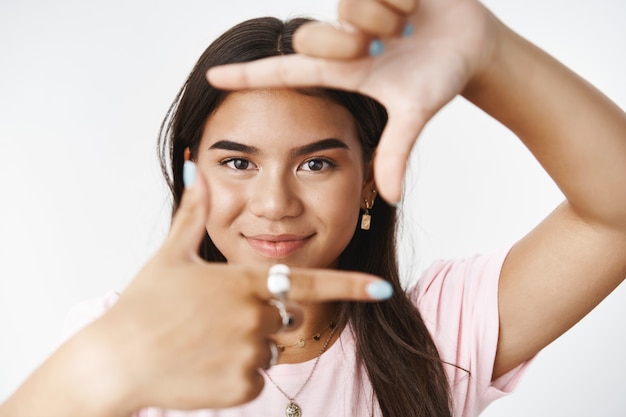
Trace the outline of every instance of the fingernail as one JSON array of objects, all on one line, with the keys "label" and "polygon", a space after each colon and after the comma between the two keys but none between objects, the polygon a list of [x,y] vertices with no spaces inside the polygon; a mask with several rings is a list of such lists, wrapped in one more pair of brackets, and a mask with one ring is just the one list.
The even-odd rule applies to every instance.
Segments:
[{"label": "fingernail", "polygon": [[366,290],[367,290],[368,295],[374,299],[383,300],[391,298],[393,291],[392,285],[389,282],[380,280],[382,281],[376,281],[368,285]]},{"label": "fingernail", "polygon": [[196,177],[196,165],[192,161],[188,160],[184,162],[183,171],[183,181],[185,188],[191,187],[195,183]]},{"label": "fingernail", "polygon": [[384,50],[384,45],[382,41],[377,39],[374,39],[370,44],[369,50],[370,56],[377,56],[381,54]]},{"label": "fingernail", "polygon": [[402,35],[404,38],[411,36],[413,33],[413,26],[409,23],[407,23],[404,28]]}]

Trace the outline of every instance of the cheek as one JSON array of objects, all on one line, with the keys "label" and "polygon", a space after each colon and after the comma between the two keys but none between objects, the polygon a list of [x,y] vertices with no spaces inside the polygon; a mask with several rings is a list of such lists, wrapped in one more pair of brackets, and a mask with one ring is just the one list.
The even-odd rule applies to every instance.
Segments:
[{"label": "cheek", "polygon": [[235,190],[231,187],[227,187],[216,181],[212,181],[206,176],[208,186],[210,205],[208,216],[206,224],[208,233],[214,240],[219,237],[216,232],[223,229],[228,228],[244,208],[246,200],[240,190]]},{"label": "cheek", "polygon": [[324,217],[328,225],[333,228],[335,233],[348,236],[348,240],[352,237],[360,212],[360,199],[361,195],[360,184],[356,184],[349,182],[338,187],[331,193],[319,193],[316,203],[318,215]]}]

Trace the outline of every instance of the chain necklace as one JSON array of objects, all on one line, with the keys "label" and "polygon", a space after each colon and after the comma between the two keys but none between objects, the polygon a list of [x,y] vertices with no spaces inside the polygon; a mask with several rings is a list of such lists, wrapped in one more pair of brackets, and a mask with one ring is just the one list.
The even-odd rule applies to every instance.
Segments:
[{"label": "chain necklace", "polygon": [[331,331],[328,337],[315,360],[312,368],[304,382],[293,396],[288,395],[283,389],[279,387],[269,374],[264,370],[262,370],[272,384],[287,398],[289,402],[286,407],[285,412],[286,417],[302,417],[302,411],[299,405],[295,401],[296,397],[302,392],[311,379],[317,367],[322,355],[326,350],[334,334],[338,327],[335,322],[331,322]]},{"label": "chain necklace", "polygon": [[315,333],[309,338],[301,338],[297,341],[289,345],[279,344],[276,345],[280,352],[284,352],[285,349],[297,347],[300,348],[304,348],[307,344],[306,342],[310,340],[316,341],[316,342],[320,340],[322,335],[326,332],[326,330],[334,328],[337,324],[332,320],[324,329]]}]

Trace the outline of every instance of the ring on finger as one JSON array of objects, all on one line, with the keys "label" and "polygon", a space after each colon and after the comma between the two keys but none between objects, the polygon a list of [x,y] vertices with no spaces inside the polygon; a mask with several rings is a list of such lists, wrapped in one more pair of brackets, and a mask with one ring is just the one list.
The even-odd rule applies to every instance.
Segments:
[{"label": "ring on finger", "polygon": [[291,271],[287,265],[281,264],[276,264],[269,268],[267,279],[267,287],[269,292],[277,299],[283,301],[285,300],[290,289],[291,285],[290,275]]},{"label": "ring on finger", "polygon": [[277,308],[278,311],[281,318],[282,326],[280,331],[284,331],[288,329],[294,325],[294,319],[292,314],[288,312],[285,305],[283,301],[276,299],[269,300],[269,304]]}]

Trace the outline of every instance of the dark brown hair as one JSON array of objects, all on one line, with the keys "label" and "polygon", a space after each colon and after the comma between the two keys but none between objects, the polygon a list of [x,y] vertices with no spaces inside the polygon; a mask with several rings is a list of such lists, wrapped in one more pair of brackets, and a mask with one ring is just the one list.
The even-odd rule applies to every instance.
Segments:
[{"label": "dark brown hair", "polygon": [[[394,286],[394,295],[391,300],[379,303],[342,303],[342,318],[350,321],[357,343],[357,359],[370,380],[384,417],[443,417],[452,416],[448,382],[437,349],[417,310],[407,297],[400,283],[397,261],[396,234],[396,209],[378,197],[370,212],[374,220],[369,231],[355,230],[354,236],[340,256],[339,269],[363,271],[383,277]],[[284,22],[275,18],[268,17],[249,20],[234,26],[213,42],[200,57],[187,80],[175,99],[162,124],[159,140],[159,155],[163,172],[173,197],[173,212],[177,211],[183,191],[182,170],[185,149],[196,155],[206,120],[220,105],[228,93],[214,88],[205,80],[205,73],[210,67],[227,63],[246,62],[267,57],[293,53],[292,36],[296,29],[309,19],[294,19]],[[357,123],[365,161],[370,161],[387,120],[386,110],[378,102],[362,95],[338,90],[316,89],[308,92],[328,98],[348,109]],[[222,262],[227,261],[206,234],[198,253],[206,260]]]}]

